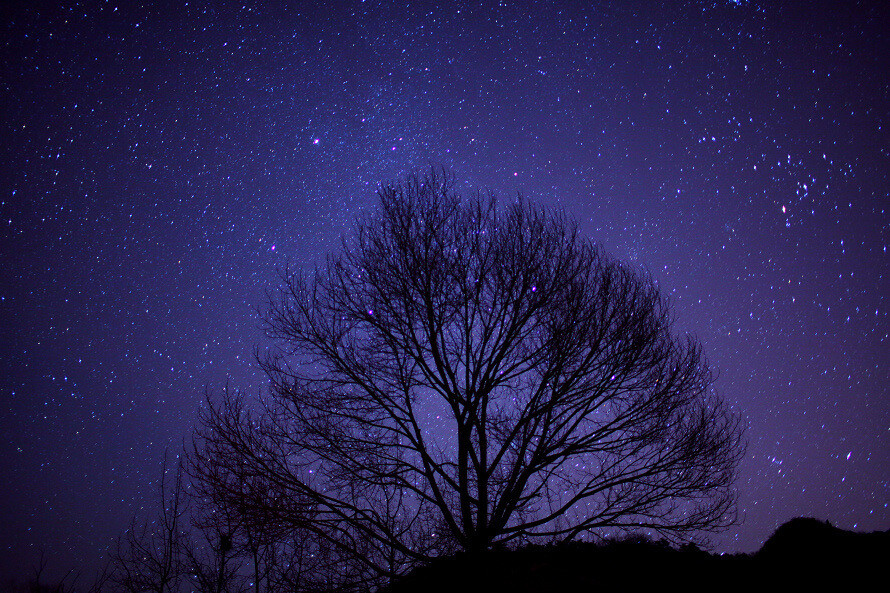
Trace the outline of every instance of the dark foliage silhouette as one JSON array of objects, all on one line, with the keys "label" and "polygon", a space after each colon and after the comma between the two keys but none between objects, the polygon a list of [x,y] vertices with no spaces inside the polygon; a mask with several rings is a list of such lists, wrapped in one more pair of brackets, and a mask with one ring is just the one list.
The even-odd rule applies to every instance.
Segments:
[{"label": "dark foliage silhouette", "polygon": [[673,335],[669,307],[649,278],[610,259],[597,245],[581,237],[573,223],[518,200],[501,207],[490,194],[461,198],[450,175],[432,173],[381,188],[379,210],[359,224],[354,237],[310,277],[285,271],[265,313],[268,333],[280,346],[259,360],[271,383],[271,396],[254,403],[228,391],[220,404],[211,402],[196,437],[192,471],[201,497],[237,514],[243,522],[313,542],[312,558],[329,586],[374,585],[445,554],[538,542],[566,542],[616,530],[647,529],[673,541],[686,541],[734,521],[734,475],[743,450],[739,421],[714,394],[712,374],[696,340]]}]

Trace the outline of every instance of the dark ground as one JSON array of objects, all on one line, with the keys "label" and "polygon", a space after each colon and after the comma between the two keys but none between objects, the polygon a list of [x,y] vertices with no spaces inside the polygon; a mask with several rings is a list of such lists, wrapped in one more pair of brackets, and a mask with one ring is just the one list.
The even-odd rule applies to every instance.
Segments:
[{"label": "dark ground", "polygon": [[[865,533],[846,531],[813,518],[796,518],[779,527],[754,554],[711,554],[690,543],[678,549],[665,542],[636,537],[599,544],[579,542],[555,546],[531,546],[516,550],[493,550],[474,556],[463,554],[440,559],[415,571],[378,593],[575,592],[623,591],[805,591],[886,591],[890,564],[890,530]],[[108,583],[81,581],[77,575],[69,573],[63,581],[47,583],[39,577],[24,583],[10,582],[2,589],[6,593],[100,593]]]},{"label": "dark ground", "polygon": [[690,544],[678,550],[665,543],[636,538],[604,544],[577,543],[561,546],[529,547],[514,551],[493,551],[477,557],[462,555],[446,558],[414,572],[387,589],[387,593],[431,592],[519,591],[538,592],[562,591],[639,590],[670,586],[685,590],[771,590],[776,586],[793,590],[885,590],[890,559],[890,532],[856,533],[842,530],[815,519],[797,518],[780,526],[755,554],[712,555]]}]

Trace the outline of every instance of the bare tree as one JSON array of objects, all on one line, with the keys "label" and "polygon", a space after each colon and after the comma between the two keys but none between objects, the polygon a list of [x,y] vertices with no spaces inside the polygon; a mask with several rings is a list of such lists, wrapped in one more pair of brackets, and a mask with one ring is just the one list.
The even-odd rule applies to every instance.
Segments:
[{"label": "bare tree", "polygon": [[24,593],[100,593],[105,587],[109,577],[107,565],[103,565],[96,573],[92,581],[82,583],[81,579],[82,573],[73,569],[68,570],[62,577],[50,583],[45,583],[44,572],[49,564],[45,549],[41,546],[38,550],[38,559],[32,566],[32,576],[27,583],[17,586],[14,582],[9,584],[8,589],[11,593],[17,591]]},{"label": "bare tree", "polygon": [[263,537],[264,529],[260,524],[246,522],[235,507],[209,505],[189,491],[182,461],[178,459],[175,468],[169,468],[165,451],[164,468],[159,484],[160,510],[152,520],[140,521],[135,517],[111,557],[112,573],[108,578],[122,593],[179,593],[184,590],[200,593],[249,593],[261,593],[260,581],[267,578],[271,567],[272,541]]},{"label": "bare tree", "polygon": [[163,471],[159,485],[160,507],[158,515],[154,520],[139,522],[134,518],[125,534],[119,539],[116,551],[112,554],[111,563],[112,568],[110,580],[114,587],[126,593],[178,593],[188,573],[187,552],[189,546],[187,533],[188,529],[186,514],[189,502],[183,480],[183,468],[180,460],[172,470],[168,467],[167,456],[165,451]]},{"label": "bare tree", "polygon": [[[194,527],[203,533],[205,544],[218,551],[223,549],[222,545],[212,546],[213,541],[223,542],[224,536],[229,541],[225,555],[248,561],[238,572],[250,574],[252,593],[262,593],[264,583],[267,591],[277,590],[272,581],[281,582],[288,586],[304,572],[299,567],[305,563],[295,550],[294,544],[296,535],[292,527],[282,529],[265,510],[272,500],[257,504],[261,497],[268,493],[262,481],[248,478],[245,471],[233,472],[215,456],[192,455],[190,461],[191,474],[198,487],[194,492],[194,500],[197,511],[193,519]],[[192,555],[196,573],[218,570],[220,562]],[[238,412],[230,407],[234,398],[225,397],[226,416],[240,418]],[[225,490],[227,497],[222,505],[212,490],[208,490],[207,484],[214,484],[217,490]]]},{"label": "bare tree", "polygon": [[195,535],[201,535],[200,539],[185,550],[190,575],[193,579],[193,590],[198,593],[247,593],[248,587],[242,572],[242,560],[235,546],[235,528],[225,518],[215,521],[208,521],[199,526]]},{"label": "bare tree", "polygon": [[246,520],[312,533],[331,564],[354,583],[373,583],[455,549],[474,551],[526,541],[565,541],[613,530],[647,529],[679,542],[725,527],[735,519],[734,471],[743,452],[741,424],[714,393],[712,374],[695,339],[674,336],[668,305],[649,277],[613,261],[566,220],[518,200],[500,208],[491,194],[460,198],[449,175],[432,173],[381,188],[379,211],[358,224],[356,235],[310,277],[284,270],[280,290],[272,294],[265,316],[269,335],[281,345],[260,360],[272,387],[258,411],[235,394],[208,409],[196,442],[197,475],[207,497],[239,508]]}]

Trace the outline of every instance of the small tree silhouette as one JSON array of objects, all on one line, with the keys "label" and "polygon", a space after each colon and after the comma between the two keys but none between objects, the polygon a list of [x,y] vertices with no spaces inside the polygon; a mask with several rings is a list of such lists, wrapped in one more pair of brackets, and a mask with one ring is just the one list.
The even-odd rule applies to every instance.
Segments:
[{"label": "small tree silhouette", "polygon": [[450,176],[433,172],[381,188],[379,211],[358,224],[356,235],[309,278],[286,270],[265,314],[268,333],[280,345],[260,361],[271,382],[271,393],[253,409],[236,393],[227,393],[221,404],[210,404],[197,435],[193,469],[205,497],[236,509],[249,521],[312,535],[336,584],[375,583],[443,554],[459,550],[476,551],[523,541],[566,541],[611,529],[648,529],[678,542],[725,527],[734,520],[734,474],[743,451],[740,423],[712,391],[713,378],[696,340],[673,336],[668,306],[650,279],[608,258],[597,245],[580,237],[574,224],[519,200],[500,208],[490,194],[461,199]]},{"label": "small tree silhouette", "polygon": [[118,541],[116,550],[111,555],[111,583],[117,589],[125,593],[178,593],[188,575],[187,566],[187,555],[189,547],[186,515],[189,503],[184,482],[182,461],[178,460],[171,473],[165,451],[163,470],[159,483],[160,507],[158,515],[153,521],[138,522],[135,516],[126,532]]}]

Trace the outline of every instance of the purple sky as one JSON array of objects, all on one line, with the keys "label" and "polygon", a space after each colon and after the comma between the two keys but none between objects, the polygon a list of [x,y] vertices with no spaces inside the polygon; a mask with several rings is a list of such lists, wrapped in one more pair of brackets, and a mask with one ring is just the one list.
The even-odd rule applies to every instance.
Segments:
[{"label": "purple sky", "polygon": [[716,550],[753,551],[782,522],[799,515],[828,519],[842,528],[868,531],[890,528],[890,208],[889,15],[868,3],[680,2],[654,10],[651,2],[565,2],[443,3],[443,8],[404,9],[401,2],[343,2],[336,11],[243,2],[222,8],[219,2],[161,3],[163,7],[66,1],[0,12],[0,326],[0,575],[23,574],[42,544],[56,567],[93,566],[135,513],[151,508],[165,448],[177,451],[187,437],[206,389],[220,391],[225,382],[258,393],[264,381],[253,365],[253,348],[262,342],[256,312],[279,264],[310,265],[337,246],[357,215],[374,206],[376,185],[432,163],[451,168],[466,189],[480,187],[564,210],[612,254],[648,270],[674,305],[678,330],[697,335],[719,377],[717,388],[749,421],[749,450],[740,471],[742,525],[715,539]]}]

